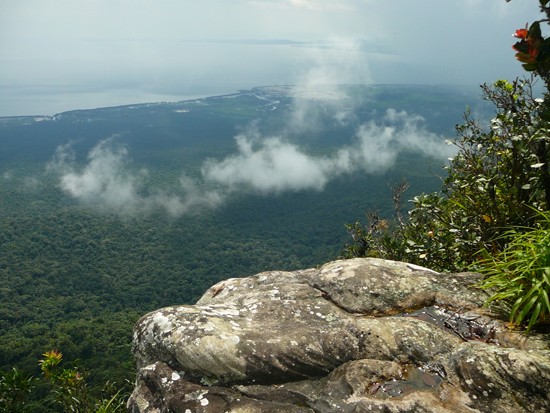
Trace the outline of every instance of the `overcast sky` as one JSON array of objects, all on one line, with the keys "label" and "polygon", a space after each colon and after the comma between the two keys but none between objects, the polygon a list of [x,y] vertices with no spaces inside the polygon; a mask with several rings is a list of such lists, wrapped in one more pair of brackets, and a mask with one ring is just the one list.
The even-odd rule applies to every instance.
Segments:
[{"label": "overcast sky", "polygon": [[0,0],[0,116],[32,114],[52,114],[68,110],[157,101],[176,101],[199,96],[228,93],[244,88],[274,84],[375,83],[477,84],[522,75],[521,66],[514,60],[512,48],[514,30],[540,17],[535,0],[435,0],[37,0]]}]

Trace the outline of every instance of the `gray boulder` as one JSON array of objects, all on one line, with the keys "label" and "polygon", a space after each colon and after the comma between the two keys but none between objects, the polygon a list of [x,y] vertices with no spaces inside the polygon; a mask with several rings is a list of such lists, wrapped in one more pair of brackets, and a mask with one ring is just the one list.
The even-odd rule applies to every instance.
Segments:
[{"label": "gray boulder", "polygon": [[523,336],[506,328],[505,324],[481,307],[487,295],[473,286],[480,276],[472,273],[442,274],[410,264],[377,259],[353,259],[329,263],[319,268],[291,272],[271,271],[250,277],[225,280],[210,288],[194,306],[173,306],[145,315],[135,327],[133,346],[138,372],[135,389],[128,402],[129,412],[152,412],[318,412],[550,412],[550,347],[547,335]]}]

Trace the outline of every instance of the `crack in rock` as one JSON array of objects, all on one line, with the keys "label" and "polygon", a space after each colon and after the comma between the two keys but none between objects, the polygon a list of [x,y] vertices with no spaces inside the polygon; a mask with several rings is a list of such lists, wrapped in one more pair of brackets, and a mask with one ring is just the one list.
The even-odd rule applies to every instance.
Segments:
[{"label": "crack in rock", "polygon": [[138,368],[136,385],[128,403],[129,411],[135,413],[170,412],[306,412],[325,413],[382,411],[393,412],[506,413],[550,411],[550,349],[548,335],[534,334],[527,338],[505,328],[505,323],[481,308],[486,295],[472,286],[480,277],[473,273],[443,274],[409,264],[377,259],[353,259],[331,262],[319,268],[289,272],[279,271],[265,272],[250,277],[225,280],[208,290],[194,306],[167,307],[146,315],[135,326],[133,348]]}]

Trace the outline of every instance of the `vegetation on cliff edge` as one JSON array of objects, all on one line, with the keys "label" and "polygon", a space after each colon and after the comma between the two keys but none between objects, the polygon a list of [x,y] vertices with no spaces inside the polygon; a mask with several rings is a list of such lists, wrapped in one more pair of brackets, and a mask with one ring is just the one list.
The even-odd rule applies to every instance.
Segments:
[{"label": "vegetation on cliff edge", "polygon": [[[347,226],[353,241],[344,248],[343,256],[375,256],[414,263],[442,271],[461,271],[471,269],[485,273],[487,277],[480,285],[492,294],[488,302],[498,302],[508,310],[510,322],[519,326],[527,323],[527,332],[536,324],[550,322],[550,250],[549,246],[550,212],[550,39],[542,36],[540,24],[550,22],[549,0],[540,0],[540,7],[546,18],[516,31],[516,58],[532,77],[511,82],[500,80],[491,85],[482,85],[483,97],[494,104],[498,113],[485,128],[467,113],[463,124],[457,126],[457,138],[451,142],[459,151],[451,160],[441,190],[436,193],[422,194],[414,197],[406,220],[401,213],[401,198],[406,185],[394,187],[395,219],[390,225],[375,212],[369,212],[367,224],[357,222]],[[536,97],[532,85],[541,78],[545,91],[542,97]]]}]

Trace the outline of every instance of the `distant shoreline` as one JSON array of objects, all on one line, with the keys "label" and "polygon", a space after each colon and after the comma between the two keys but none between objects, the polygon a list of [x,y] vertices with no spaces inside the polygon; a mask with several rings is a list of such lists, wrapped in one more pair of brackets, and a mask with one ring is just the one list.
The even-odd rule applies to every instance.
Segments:
[{"label": "distant shoreline", "polygon": [[[295,85],[263,85],[249,88],[250,89],[241,89],[231,92],[227,92],[204,94],[200,94],[185,96],[177,100],[135,102],[133,103],[119,104],[70,109],[58,112],[51,115],[45,114],[0,115],[0,122],[10,120],[27,120],[34,117],[34,121],[51,120],[59,116],[67,113],[103,110],[110,109],[139,107],[160,105],[165,104],[172,105],[199,100],[232,97],[245,93],[250,93],[255,90],[270,89],[285,89],[289,91],[293,88],[300,87]],[[320,88],[349,87],[353,86],[372,87],[400,87],[404,88],[413,87],[433,87],[442,88],[446,87],[455,88],[479,88],[479,85],[463,84],[404,84],[346,84],[324,85],[319,85]]]}]

